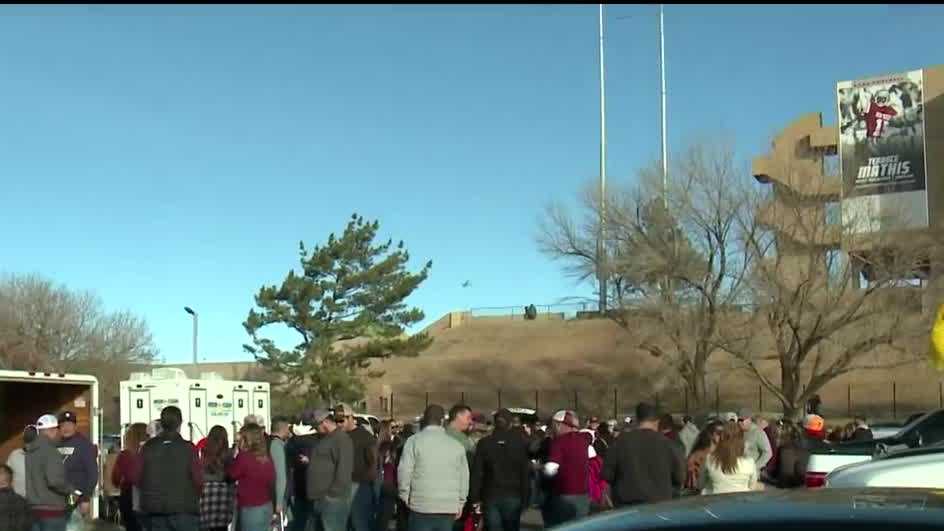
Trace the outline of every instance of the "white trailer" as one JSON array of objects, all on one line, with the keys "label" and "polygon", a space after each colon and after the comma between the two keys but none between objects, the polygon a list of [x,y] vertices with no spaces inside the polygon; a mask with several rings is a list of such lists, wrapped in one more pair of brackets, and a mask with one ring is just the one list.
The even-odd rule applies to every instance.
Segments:
[{"label": "white trailer", "polygon": [[[22,434],[27,425],[35,423],[42,414],[58,415],[66,411],[72,411],[76,416],[78,431],[86,436],[97,448],[101,449],[101,410],[99,406],[99,382],[95,376],[74,374],[31,371],[0,370],[0,463],[6,463],[9,453],[22,445]],[[97,518],[99,514],[99,495],[91,496],[93,517]],[[98,451],[99,472],[101,477],[103,457]],[[100,478],[98,491],[103,483]]]},{"label": "white trailer", "polygon": [[261,416],[267,428],[271,421],[270,384],[266,382],[224,380],[218,373],[203,373],[199,379],[189,379],[182,369],[175,368],[156,368],[150,373],[132,373],[129,380],[120,382],[120,409],[122,433],[133,423],[149,423],[160,418],[162,408],[176,405],[182,412],[183,420],[181,435],[195,444],[205,437],[213,426],[219,425],[226,428],[231,445],[246,416],[251,414]]}]

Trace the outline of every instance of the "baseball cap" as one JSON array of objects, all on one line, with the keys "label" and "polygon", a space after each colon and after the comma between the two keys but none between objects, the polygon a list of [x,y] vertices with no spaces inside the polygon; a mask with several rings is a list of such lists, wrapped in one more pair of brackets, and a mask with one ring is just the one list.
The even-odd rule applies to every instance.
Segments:
[{"label": "baseball cap", "polygon": [[73,423],[77,423],[77,418],[74,412],[70,411],[65,411],[59,415],[58,419],[58,423],[60,424],[68,422]]},{"label": "baseball cap", "polygon": [[561,410],[556,412],[552,418],[553,422],[558,422],[564,424],[573,428],[579,428],[579,420],[577,416],[574,412],[567,410]]},{"label": "baseball cap", "polygon": [[316,409],[311,412],[311,420],[315,426],[329,418],[332,417],[333,413],[326,409]]},{"label": "baseball cap", "polygon": [[733,412],[728,412],[723,414],[722,414],[721,418],[725,421],[730,422],[735,422],[739,419],[737,413]]},{"label": "baseball cap", "polygon": [[749,408],[740,408],[737,413],[738,420],[750,419],[753,418],[753,411]]},{"label": "baseball cap", "polygon": [[803,424],[803,428],[811,431],[822,431],[825,426],[824,419],[818,415],[813,414],[809,414],[804,418]]},{"label": "baseball cap", "polygon": [[50,414],[44,414],[37,420],[35,426],[37,430],[42,430],[54,428],[57,428],[59,423],[56,417]]}]

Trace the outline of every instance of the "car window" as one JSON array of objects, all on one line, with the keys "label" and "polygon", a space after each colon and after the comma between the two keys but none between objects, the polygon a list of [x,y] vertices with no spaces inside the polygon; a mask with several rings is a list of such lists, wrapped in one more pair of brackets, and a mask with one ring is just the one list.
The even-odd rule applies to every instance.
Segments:
[{"label": "car window", "polygon": [[896,434],[896,438],[902,438],[909,432],[913,430],[918,426],[924,425],[926,421],[941,424],[939,423],[944,423],[944,411],[939,411],[926,414],[906,425]]},{"label": "car window", "polygon": [[926,446],[938,443],[944,440],[944,413],[939,413],[928,419],[917,428],[922,438],[922,446]]}]

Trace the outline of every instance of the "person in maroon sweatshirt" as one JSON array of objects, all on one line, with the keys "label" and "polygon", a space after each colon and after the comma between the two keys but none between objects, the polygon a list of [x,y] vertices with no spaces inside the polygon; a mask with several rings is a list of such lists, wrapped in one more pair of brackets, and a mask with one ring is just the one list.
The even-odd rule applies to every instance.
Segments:
[{"label": "person in maroon sweatshirt", "polygon": [[550,443],[547,460],[543,468],[543,472],[548,481],[549,492],[542,511],[545,528],[550,528],[587,516],[589,512],[589,440],[579,432],[579,421],[575,412],[563,410],[557,412],[552,419],[555,436]]},{"label": "person in maroon sweatshirt", "polygon": [[273,512],[273,497],[275,481],[275,468],[269,456],[266,439],[262,428],[254,423],[245,426],[240,430],[239,441],[239,453],[235,460],[226,465],[226,473],[233,480],[238,481],[236,495],[239,512],[240,531],[269,531]]}]

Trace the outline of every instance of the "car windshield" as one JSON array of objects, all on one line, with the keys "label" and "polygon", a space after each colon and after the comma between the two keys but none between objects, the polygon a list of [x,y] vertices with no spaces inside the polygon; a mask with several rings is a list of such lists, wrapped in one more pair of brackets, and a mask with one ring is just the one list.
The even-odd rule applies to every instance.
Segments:
[{"label": "car windshield", "polygon": [[911,422],[907,424],[903,427],[895,434],[894,438],[902,438],[906,433],[910,431],[916,426],[924,421],[928,417],[933,413],[928,413],[921,416]]}]

